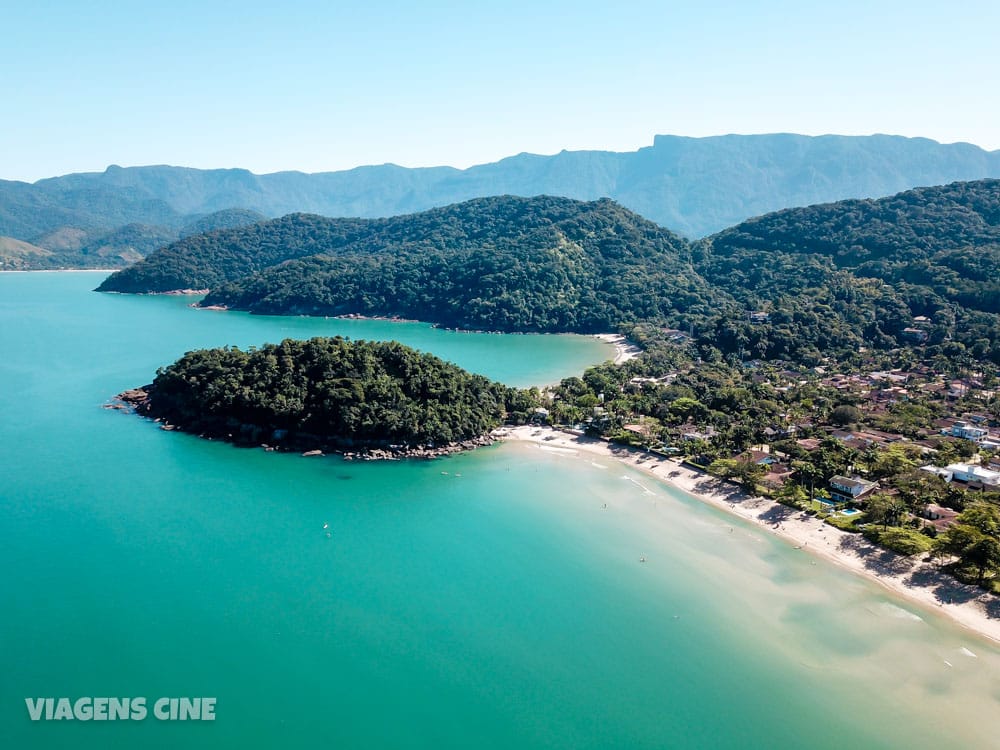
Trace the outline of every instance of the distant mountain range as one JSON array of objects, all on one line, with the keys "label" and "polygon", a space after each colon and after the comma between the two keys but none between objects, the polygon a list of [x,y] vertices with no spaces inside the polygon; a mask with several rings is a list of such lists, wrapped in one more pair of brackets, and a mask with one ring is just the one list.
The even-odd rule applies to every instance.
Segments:
[{"label": "distant mountain range", "polygon": [[[27,183],[0,180],[0,235],[28,242],[54,254],[46,262],[59,263],[66,237],[78,238],[67,265],[88,264],[76,251],[96,245],[105,248],[100,262],[123,265],[205,216],[232,208],[249,210],[270,218],[300,211],[335,217],[388,217],[492,195],[556,195],[583,200],[610,197],[622,205],[689,238],[702,237],[757,215],[785,208],[852,198],[884,197],[913,187],[1000,176],[1000,151],[988,152],[969,144],[944,145],[928,139],[893,136],[808,136],[776,134],[693,138],[657,135],[652,146],[633,152],[579,151],[546,156],[523,154],[462,170],[448,167],[410,169],[392,165],[361,167],[346,171],[312,174],[291,172],[257,175],[243,169],[203,170],[163,166],[124,168],[112,166],[102,173],[75,174]],[[145,241],[122,241],[100,244],[100,239],[128,225],[141,225]]]}]

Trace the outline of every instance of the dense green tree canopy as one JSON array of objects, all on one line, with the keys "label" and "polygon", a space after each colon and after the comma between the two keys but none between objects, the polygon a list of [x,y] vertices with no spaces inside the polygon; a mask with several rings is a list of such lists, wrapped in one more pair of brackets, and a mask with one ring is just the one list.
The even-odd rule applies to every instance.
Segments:
[{"label": "dense green tree canopy", "polygon": [[751,220],[694,245],[608,200],[585,202],[544,196],[486,198],[392,219],[334,219],[298,214],[241,228],[193,236],[165,248],[105,281],[102,291],[164,291],[180,288],[212,288],[205,302],[261,313],[325,315],[354,314],[412,317],[451,327],[509,331],[606,331],[641,322],[680,329],[694,336],[705,358],[778,359],[814,365],[829,356],[845,362],[864,348],[879,350],[921,347],[925,355],[956,363],[990,359],[1000,363],[1000,180],[986,180],[913,190],[880,200],[853,201],[791,209]]},{"label": "dense green tree canopy", "polygon": [[690,265],[686,241],[606,199],[589,203],[553,197],[518,198],[508,196],[475,200],[414,215],[381,220],[348,220],[296,215],[242,229],[189,238],[108,279],[100,289],[115,291],[163,291],[176,288],[214,288],[204,303],[263,313],[401,315],[455,327],[509,331],[608,331],[625,322],[654,319],[678,325],[706,319],[729,305],[729,296],[712,290]]},{"label": "dense green tree canopy", "polygon": [[[985,180],[912,190],[879,200],[855,200],[791,209],[752,219],[701,242],[694,248],[695,268],[706,278],[737,298],[746,309],[768,314],[735,322],[720,317],[715,336],[722,351],[738,350],[759,357],[814,361],[822,354],[842,355],[863,346],[881,349],[922,344],[954,359],[967,354],[1000,362],[1000,180]],[[916,316],[930,318],[914,331]]]},{"label": "dense green tree canopy", "polygon": [[246,442],[364,447],[441,445],[480,437],[496,427],[511,409],[529,410],[534,402],[530,397],[427,354],[420,353],[396,342],[351,341],[338,337],[285,342],[247,351],[229,348],[192,351],[159,372],[147,390],[148,398],[141,411],[189,431]]}]

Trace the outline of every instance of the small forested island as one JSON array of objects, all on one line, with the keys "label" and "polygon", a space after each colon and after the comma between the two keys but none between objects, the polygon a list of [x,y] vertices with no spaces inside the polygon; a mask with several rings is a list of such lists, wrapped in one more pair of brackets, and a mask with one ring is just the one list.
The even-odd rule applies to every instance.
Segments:
[{"label": "small forested island", "polygon": [[492,442],[489,434],[505,420],[524,421],[538,402],[538,392],[513,389],[396,342],[353,341],[337,337],[285,341],[245,351],[230,347],[191,351],[173,364],[159,370],[152,384],[119,395],[119,399],[134,406],[138,413],[163,422],[163,426],[243,445],[258,445],[285,450],[332,451],[378,458],[441,455]]}]

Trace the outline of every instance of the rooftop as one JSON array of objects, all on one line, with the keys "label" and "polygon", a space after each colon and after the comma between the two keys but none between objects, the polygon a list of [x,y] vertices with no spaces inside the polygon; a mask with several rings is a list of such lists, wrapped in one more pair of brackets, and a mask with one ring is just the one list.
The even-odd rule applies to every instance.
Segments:
[{"label": "rooftop", "polygon": [[863,492],[873,489],[877,486],[877,483],[864,480],[858,477],[848,477],[841,475],[836,475],[830,479],[830,484],[838,488],[842,488],[848,490],[859,490]]}]

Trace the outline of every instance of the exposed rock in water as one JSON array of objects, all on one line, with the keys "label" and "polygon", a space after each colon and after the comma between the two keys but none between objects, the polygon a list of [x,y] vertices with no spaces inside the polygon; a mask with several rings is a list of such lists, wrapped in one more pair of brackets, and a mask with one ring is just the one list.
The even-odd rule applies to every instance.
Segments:
[{"label": "exposed rock in water", "polygon": [[138,414],[148,414],[150,405],[149,396],[147,389],[151,386],[145,386],[142,388],[130,389],[118,394],[115,398],[122,404],[111,405],[110,408],[122,408],[122,405],[133,408]]}]

